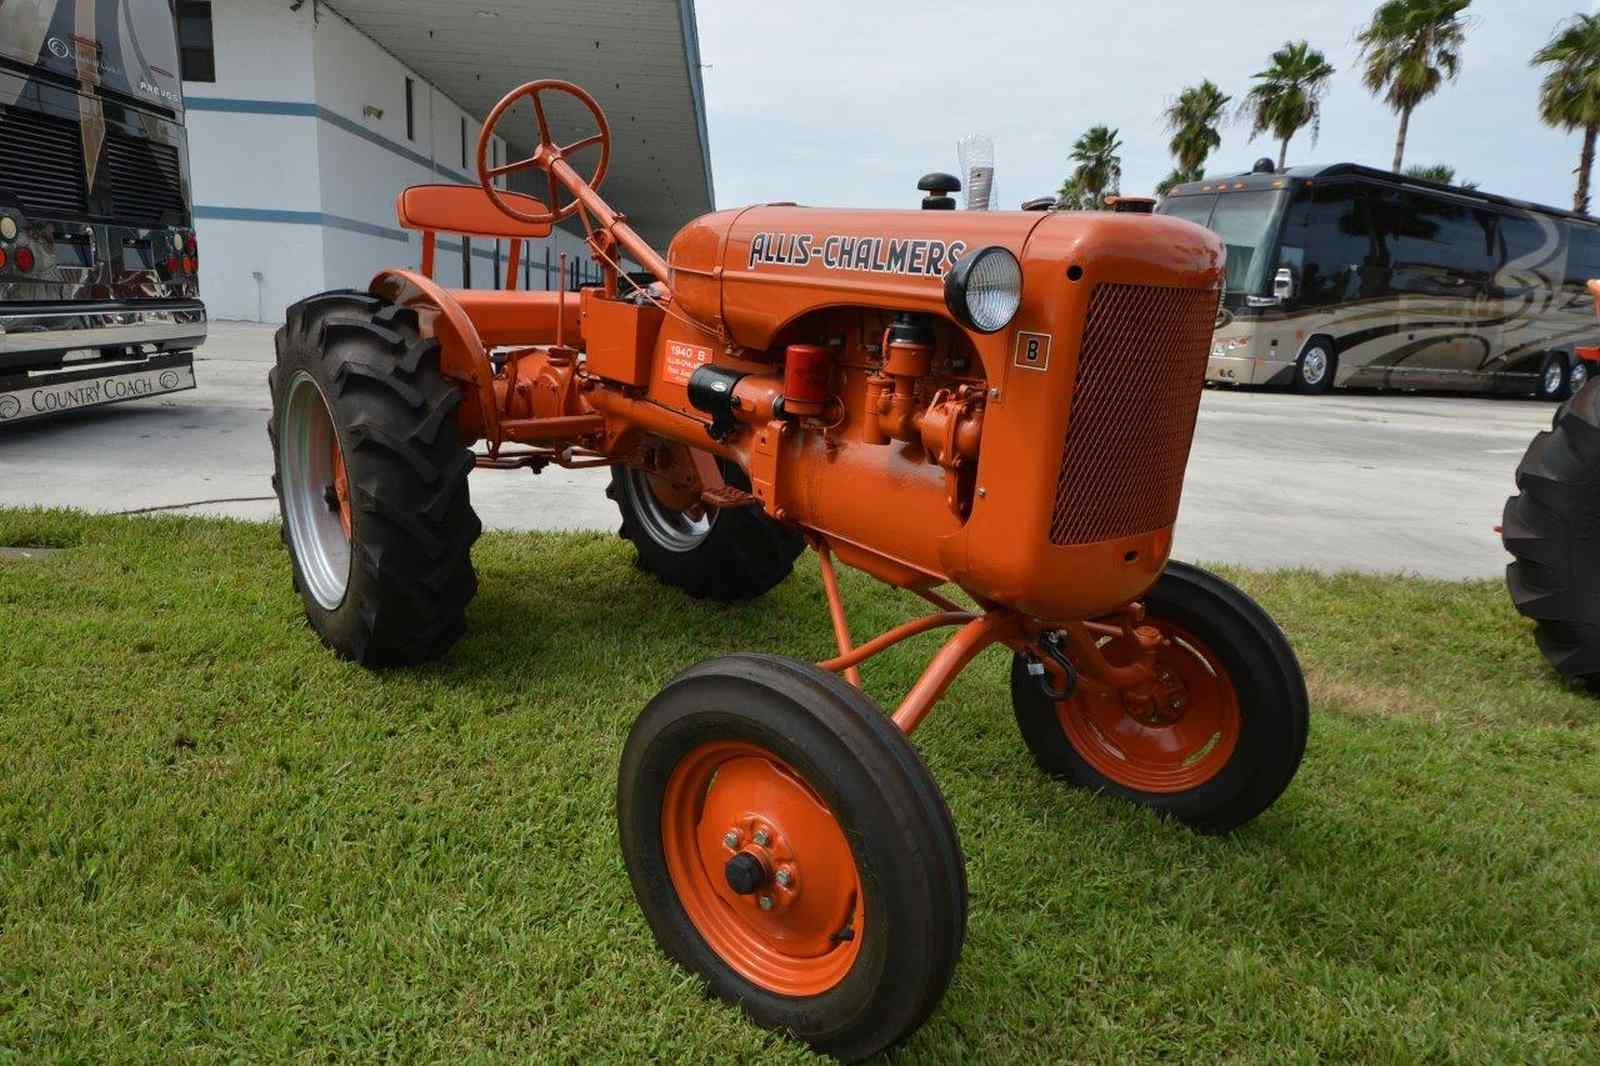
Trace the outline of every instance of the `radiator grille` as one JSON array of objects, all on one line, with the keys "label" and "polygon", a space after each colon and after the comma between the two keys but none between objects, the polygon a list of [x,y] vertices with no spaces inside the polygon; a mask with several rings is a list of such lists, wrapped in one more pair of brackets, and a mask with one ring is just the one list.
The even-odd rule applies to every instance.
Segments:
[{"label": "radiator grille", "polygon": [[79,125],[75,122],[50,115],[9,107],[0,107],[0,187],[16,196],[22,208],[31,216],[80,215],[86,211],[85,171]]},{"label": "radiator grille", "polygon": [[1090,543],[1157,530],[1175,521],[1202,389],[1217,305],[1216,291],[1103,283],[1092,293],[1079,360],[1052,521],[1051,541],[1056,544]]},{"label": "radiator grille", "polygon": [[109,181],[115,216],[119,222],[151,226],[162,224],[168,212],[176,215],[172,222],[187,223],[178,150],[172,145],[132,137],[114,130],[108,132],[102,164],[106,172],[101,181]]}]

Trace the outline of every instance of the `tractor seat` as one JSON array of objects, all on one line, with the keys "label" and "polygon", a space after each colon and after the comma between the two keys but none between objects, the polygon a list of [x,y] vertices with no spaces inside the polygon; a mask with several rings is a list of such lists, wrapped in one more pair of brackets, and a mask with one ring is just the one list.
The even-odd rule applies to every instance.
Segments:
[{"label": "tractor seat", "polygon": [[[437,235],[440,231],[463,235],[510,240],[505,290],[514,290],[522,252],[522,240],[547,237],[551,231],[550,223],[527,223],[512,218],[499,209],[480,185],[431,184],[407,187],[396,198],[396,216],[401,227],[422,232],[423,237],[421,273],[431,279],[434,271]],[[541,214],[549,212],[543,202],[524,194],[501,190],[500,195],[512,206],[529,214]]]},{"label": "tractor seat", "polygon": [[[551,227],[548,223],[535,224],[518,221],[499,210],[480,186],[451,184],[431,184],[407,187],[396,199],[396,216],[401,227],[426,233],[441,232],[504,239],[541,238],[550,235]],[[500,194],[510,205],[530,214],[546,214],[549,210],[539,199],[520,193],[501,190]]]}]

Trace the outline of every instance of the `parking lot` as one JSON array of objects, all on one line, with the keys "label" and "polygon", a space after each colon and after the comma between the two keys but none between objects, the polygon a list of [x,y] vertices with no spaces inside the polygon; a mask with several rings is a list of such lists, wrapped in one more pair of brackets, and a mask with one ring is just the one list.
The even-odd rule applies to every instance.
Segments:
[{"label": "parking lot", "polygon": [[[1179,523],[1176,554],[1184,558],[1251,565],[1410,572],[1439,577],[1498,576],[1507,560],[1494,532],[1516,463],[1532,434],[1548,425],[1551,407],[1534,401],[1392,394],[1336,394],[1323,398],[1210,390],[1205,395]],[[270,406],[264,378],[272,359],[272,328],[255,324],[218,322],[196,361],[197,391],[87,411],[0,431],[0,506],[61,505],[105,512],[160,511],[270,520],[277,516],[269,482],[271,463],[264,428]],[[535,478],[524,472],[478,471],[472,485],[474,504],[489,529],[613,529],[615,513],[603,494],[604,472],[551,470]]]}]

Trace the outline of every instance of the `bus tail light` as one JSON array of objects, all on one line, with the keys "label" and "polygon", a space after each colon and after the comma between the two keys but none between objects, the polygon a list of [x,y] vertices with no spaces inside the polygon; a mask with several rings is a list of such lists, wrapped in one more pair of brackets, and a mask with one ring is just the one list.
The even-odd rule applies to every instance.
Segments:
[{"label": "bus tail light", "polygon": [[8,257],[4,248],[0,246],[0,269],[4,269],[8,261]]},{"label": "bus tail light", "polygon": [[171,274],[178,274],[181,265],[177,254],[167,256],[166,265],[167,271]]},{"label": "bus tail light", "polygon": [[19,270],[25,273],[31,271],[34,265],[34,254],[30,247],[24,246],[17,249],[14,258],[15,264]]}]

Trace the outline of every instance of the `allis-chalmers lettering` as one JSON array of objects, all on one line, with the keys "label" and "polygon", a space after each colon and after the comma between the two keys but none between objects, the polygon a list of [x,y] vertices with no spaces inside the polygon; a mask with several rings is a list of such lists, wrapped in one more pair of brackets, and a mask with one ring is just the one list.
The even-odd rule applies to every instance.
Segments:
[{"label": "allis-chalmers lettering", "polygon": [[967,247],[964,241],[831,235],[819,240],[814,234],[756,233],[750,248],[748,268],[754,269],[759,265],[806,267],[819,258],[826,269],[899,274],[923,277],[939,277],[956,263]]}]

